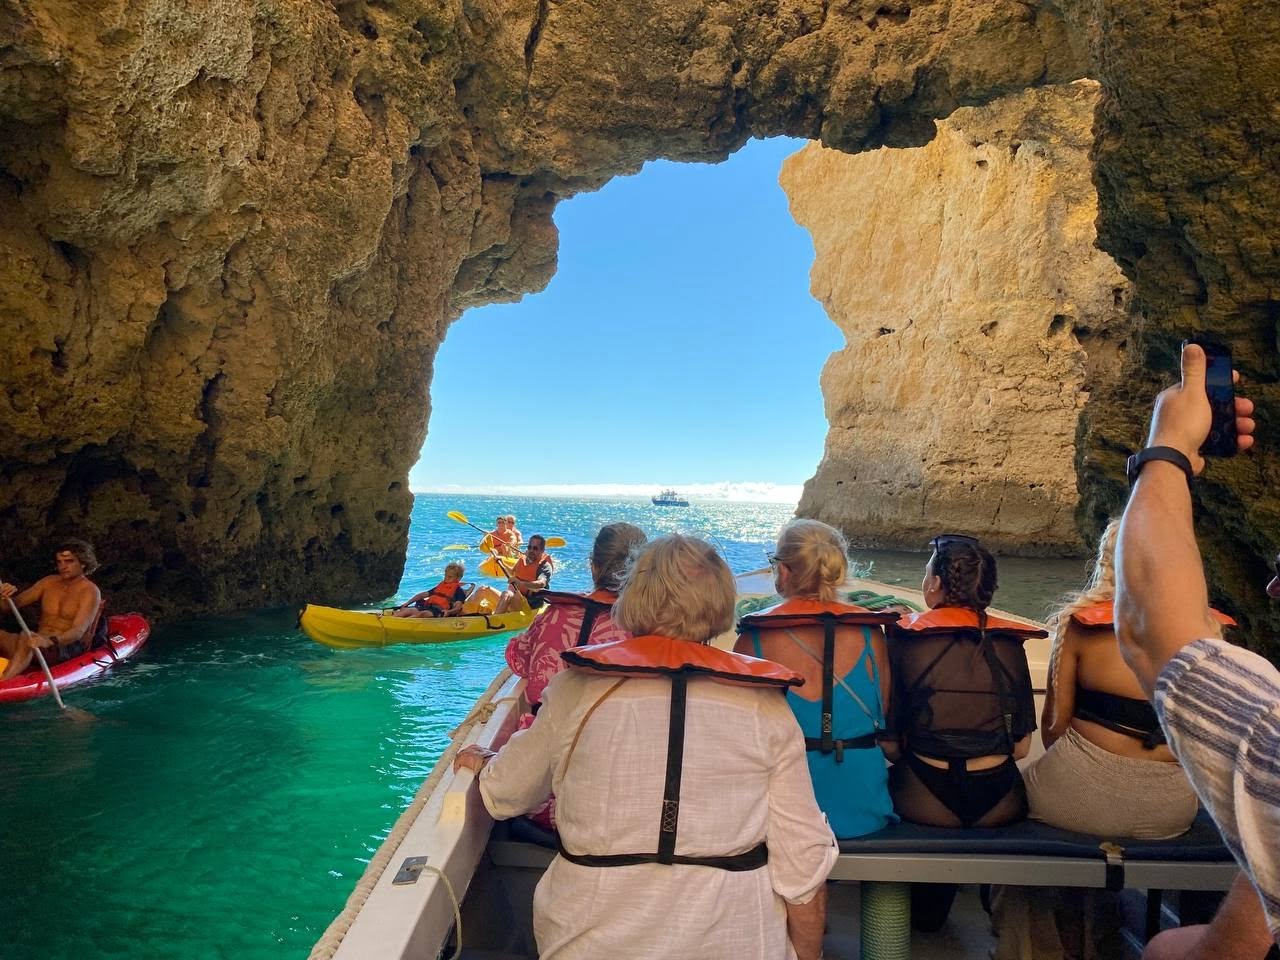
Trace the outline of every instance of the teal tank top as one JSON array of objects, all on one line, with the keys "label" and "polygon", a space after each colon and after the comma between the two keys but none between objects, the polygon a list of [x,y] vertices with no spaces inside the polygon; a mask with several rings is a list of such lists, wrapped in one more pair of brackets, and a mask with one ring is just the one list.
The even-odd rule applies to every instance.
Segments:
[{"label": "teal tank top", "polygon": [[[838,762],[836,753],[824,754],[818,750],[807,750],[807,761],[818,805],[824,812],[837,839],[850,839],[872,833],[897,820],[888,789],[888,770],[883,752],[877,747],[844,750],[842,761]],[[870,628],[863,628],[864,652],[851,670],[833,685],[833,738],[851,739],[885,728],[885,722],[878,671],[872,649]],[[789,690],[786,694],[788,703],[806,738],[821,737],[821,699],[809,701]],[[759,630],[751,630],[755,656],[762,657]],[[849,694],[851,689],[861,704]]]}]

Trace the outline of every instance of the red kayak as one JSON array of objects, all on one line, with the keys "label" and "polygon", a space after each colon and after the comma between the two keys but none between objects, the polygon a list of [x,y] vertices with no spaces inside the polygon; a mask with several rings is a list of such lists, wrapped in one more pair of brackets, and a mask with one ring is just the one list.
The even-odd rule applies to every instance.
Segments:
[{"label": "red kayak", "polygon": [[[76,658],[54,665],[51,669],[55,684],[59,690],[97,675],[136,652],[149,639],[150,629],[148,622],[138,612],[110,617],[108,621],[108,640],[106,645],[97,647]],[[43,671],[37,665],[35,669],[0,683],[0,702],[13,702],[33,699],[49,695],[49,685]]]}]

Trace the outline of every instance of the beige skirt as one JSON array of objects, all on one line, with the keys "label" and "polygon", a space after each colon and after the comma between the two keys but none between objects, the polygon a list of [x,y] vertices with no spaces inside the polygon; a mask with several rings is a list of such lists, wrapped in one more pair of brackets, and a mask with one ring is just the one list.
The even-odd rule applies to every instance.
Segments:
[{"label": "beige skirt", "polygon": [[1197,797],[1178,763],[1123,757],[1102,749],[1069,728],[1040,759],[1023,771],[1031,818],[1065,829],[1107,838],[1163,839],[1179,835],[1188,829],[1198,810]]}]

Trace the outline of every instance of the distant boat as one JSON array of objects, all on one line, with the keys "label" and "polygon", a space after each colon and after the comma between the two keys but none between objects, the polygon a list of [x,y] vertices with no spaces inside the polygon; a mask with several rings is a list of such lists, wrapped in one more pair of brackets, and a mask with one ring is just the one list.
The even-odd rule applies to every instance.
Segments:
[{"label": "distant boat", "polygon": [[690,503],[683,498],[673,489],[665,489],[658,495],[651,498],[652,504],[656,506],[687,507]]}]

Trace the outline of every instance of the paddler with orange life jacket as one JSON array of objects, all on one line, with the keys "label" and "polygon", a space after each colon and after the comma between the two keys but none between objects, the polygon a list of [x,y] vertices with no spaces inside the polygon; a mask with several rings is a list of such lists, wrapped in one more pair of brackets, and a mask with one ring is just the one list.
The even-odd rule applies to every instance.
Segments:
[{"label": "paddler with orange life jacket", "polygon": [[430,589],[421,592],[393,610],[393,616],[403,618],[423,618],[457,616],[462,613],[462,606],[467,597],[467,588],[462,582],[465,571],[464,564],[455,561],[446,565],[443,579]]},{"label": "paddler with orange life jacket", "polygon": [[805,677],[804,688],[787,690],[786,698],[805,736],[808,766],[818,801],[839,840],[862,836],[897,821],[889,794],[887,768],[878,740],[886,731],[886,708],[890,693],[890,669],[883,627],[897,620],[897,614],[874,613],[836,599],[847,577],[847,544],[841,532],[818,520],[798,519],[783,526],[770,559],[777,591],[784,599],[780,604],[741,618],[736,652],[774,660]]},{"label": "paddler with orange life jacket", "polygon": [[495,522],[495,529],[487,533],[482,541],[481,548],[499,558],[506,560],[516,558],[519,545],[518,534],[514,529],[514,517],[498,515]]},{"label": "paddler with orange life jacket", "polygon": [[[541,705],[542,694],[548,682],[566,666],[560,654],[576,647],[628,639],[631,635],[615,623],[611,613],[629,561],[646,541],[644,532],[632,524],[619,522],[603,526],[595,537],[590,560],[594,589],[586,594],[550,591],[540,594],[548,607],[526,630],[509,641],[506,651],[507,662],[515,675],[526,679],[525,696],[532,710],[522,717],[518,729],[528,728]],[[554,809],[556,800],[553,796],[542,806],[530,812],[528,818],[548,829],[555,829]]]},{"label": "paddler with orange life jacket", "polygon": [[890,773],[890,790],[896,812],[905,820],[943,827],[1000,826],[1026,816],[1025,790],[1015,761],[1027,756],[1036,725],[1032,683],[1023,644],[1027,638],[1047,636],[1044,630],[986,614],[997,585],[996,559],[973,537],[958,535],[935,536],[922,585],[927,611],[904,616],[887,631],[893,683],[890,729],[899,742],[884,751],[896,761]]},{"label": "paddler with orange life jacket", "polygon": [[545,538],[539,533],[530,537],[526,551],[513,561],[502,561],[502,566],[508,573],[508,587],[503,593],[495,610],[496,614],[504,613],[520,604],[521,598],[534,610],[545,604],[539,594],[549,587],[554,569],[554,559],[545,552]]},{"label": "paddler with orange life jacket", "polygon": [[542,708],[529,729],[516,733],[496,756],[474,745],[459,752],[454,767],[480,771],[480,794],[490,814],[501,819],[521,815],[554,791],[558,799],[560,852],[543,876],[534,897],[534,931],[542,960],[637,960],[659,956],[732,956],[737,960],[770,960],[791,956],[814,960],[820,955],[825,915],[825,880],[838,857],[834,839],[813,797],[800,729],[780,692],[803,681],[796,673],[774,663],[715,649],[708,641],[732,626],[735,592],[732,574],[710,545],[690,537],[667,536],[647,545],[634,560],[612,612],[631,640],[572,648],[562,655],[570,668],[555,676],[544,690]]}]

